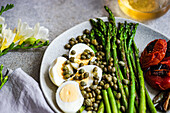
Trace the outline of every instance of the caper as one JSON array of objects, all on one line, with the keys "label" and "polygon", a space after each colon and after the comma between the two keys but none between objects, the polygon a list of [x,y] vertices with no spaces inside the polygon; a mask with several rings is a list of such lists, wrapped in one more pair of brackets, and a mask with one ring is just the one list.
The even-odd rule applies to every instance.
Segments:
[{"label": "caper", "polygon": [[97,57],[100,59],[102,59],[102,56],[100,55]]},{"label": "caper", "polygon": [[64,47],[66,48],[64,49],[70,49],[71,47],[71,45],[70,44],[66,44]]},{"label": "caper", "polygon": [[101,64],[97,63],[96,62],[96,66],[99,66]]},{"label": "caper", "polygon": [[100,86],[96,87],[101,90],[102,88],[102,86]]},{"label": "caper", "polygon": [[79,72],[79,74],[83,74],[84,73],[84,69],[80,69]]},{"label": "caper", "polygon": [[125,107],[123,106],[121,106],[120,109],[123,113],[125,113]]},{"label": "caper", "polygon": [[93,61],[93,64],[96,65],[98,63],[95,61]]},{"label": "caper", "polygon": [[91,55],[89,54],[85,57],[88,59],[92,58],[91,57]]},{"label": "caper", "polygon": [[82,37],[82,39],[85,39],[86,38],[86,34],[83,34]]},{"label": "caper", "polygon": [[99,89],[95,89],[96,94],[99,95],[101,92]]},{"label": "caper", "polygon": [[65,64],[62,69],[63,69],[63,71],[67,70],[68,68]]},{"label": "caper", "polygon": [[89,94],[87,92],[84,96],[83,94],[84,98],[89,98]]},{"label": "caper", "polygon": [[121,61],[119,61],[119,63],[121,66],[125,66],[125,62]]},{"label": "caper", "polygon": [[81,54],[83,55],[87,55],[89,54],[85,51]]},{"label": "caper", "polygon": [[107,65],[107,63],[105,62],[101,63],[104,65]]},{"label": "caper", "polygon": [[88,86],[87,88],[86,86],[85,91],[90,92],[91,92],[91,90]]},{"label": "caper", "polygon": [[130,84],[129,83],[129,80],[127,79],[123,79],[123,83],[126,85]]},{"label": "caper", "polygon": [[88,43],[85,45],[90,46],[90,44]]},{"label": "caper", "polygon": [[91,100],[91,102],[95,102],[95,98],[90,98]]},{"label": "caper", "polygon": [[114,72],[111,73],[113,78],[114,76],[115,78],[115,73]]},{"label": "caper", "polygon": [[69,43],[72,47],[75,43],[75,41],[69,41]]},{"label": "caper", "polygon": [[[113,66],[113,62],[110,62],[109,65],[111,66]],[[112,68],[113,68],[114,67],[112,67]]]},{"label": "caper", "polygon": [[117,81],[117,78],[115,77],[113,77],[113,81],[116,85]]},{"label": "caper", "polygon": [[111,82],[112,80],[112,76],[107,76],[106,78],[108,82]]},{"label": "caper", "polygon": [[87,107],[86,110],[89,111],[93,110],[93,107]]},{"label": "caper", "polygon": [[109,84],[108,83],[104,85],[104,89],[108,89],[109,88]]},{"label": "caper", "polygon": [[79,40],[83,37],[79,36],[75,39]]},{"label": "caper", "polygon": [[82,81],[80,83],[81,86],[86,86],[87,85],[86,82]]},{"label": "caper", "polygon": [[94,80],[93,83],[95,85],[99,84],[98,83],[98,80]]},{"label": "caper", "polygon": [[114,59],[111,57],[109,60],[109,62],[113,62]]},{"label": "caper", "polygon": [[90,61],[89,60],[88,65],[93,65],[93,63],[94,62]]},{"label": "caper", "polygon": [[101,54],[98,52],[96,52],[96,56],[99,56]]},{"label": "caper", "polygon": [[89,77],[89,73],[87,72],[84,73],[84,78],[85,78]]},{"label": "caper", "polygon": [[79,77],[79,81],[80,80],[84,79],[84,75],[82,73]]},{"label": "caper", "polygon": [[102,98],[102,96],[101,95],[97,95],[96,99],[97,98],[99,100],[103,99]]},{"label": "caper", "polygon": [[108,66],[108,71],[111,72],[112,72],[112,66]]},{"label": "caper", "polygon": [[112,82],[110,82],[110,86],[114,86],[114,83]]},{"label": "caper", "polygon": [[90,52],[91,57],[92,56],[94,56],[96,55],[92,52]]},{"label": "caper", "polygon": [[68,41],[75,41],[75,38],[72,38]]},{"label": "caper", "polygon": [[84,88],[83,86],[82,86],[80,86],[80,90],[82,90],[83,92]]},{"label": "caper", "polygon": [[91,112],[93,113],[98,113],[96,111],[99,109],[97,108],[92,109],[95,110]]},{"label": "caper", "polygon": [[100,85],[103,86],[104,86],[104,82],[102,81],[100,81]]},{"label": "caper", "polygon": [[84,41],[86,44],[90,42],[90,39],[86,38],[85,37]]},{"label": "caper", "polygon": [[71,77],[69,76],[71,75],[67,74],[65,76],[64,74],[64,79],[67,79]]},{"label": "caper", "polygon": [[97,70],[97,67],[94,67],[93,70],[93,72],[97,72],[98,68]]},{"label": "caper", "polygon": [[97,85],[92,85],[89,87],[93,90],[95,90],[97,87]]},{"label": "caper", "polygon": [[98,104],[97,103],[93,103],[93,107],[96,108],[98,107]]},{"label": "caper", "polygon": [[70,62],[71,61],[67,60],[66,59],[65,64],[70,64]]},{"label": "caper", "polygon": [[120,99],[121,97],[121,93],[117,93],[116,96],[117,99]]},{"label": "caper", "polygon": [[95,80],[99,80],[99,77],[97,73],[95,73],[94,72],[93,77]]},{"label": "caper", "polygon": [[104,67],[103,70],[105,72],[107,72],[107,67]]},{"label": "caper", "polygon": [[90,53],[90,50],[89,49],[85,49],[84,52]]},{"label": "caper", "polygon": [[73,42],[76,44],[79,42],[76,40]]},{"label": "caper", "polygon": [[100,102],[100,100],[98,100],[95,102],[99,104]]},{"label": "caper", "polygon": [[76,53],[75,49],[74,51],[73,49],[71,52],[71,55],[75,55]]},{"label": "caper", "polygon": [[80,63],[79,66],[80,67],[84,66],[84,64],[82,63]]},{"label": "caper", "polygon": [[87,94],[87,92],[83,90],[82,92],[81,90],[82,95],[85,96],[83,95]]},{"label": "caper", "polygon": [[61,55],[66,58],[68,58],[68,55],[66,54]]},{"label": "caper", "polygon": [[116,71],[115,67],[112,67],[112,72],[115,72]]},{"label": "caper", "polygon": [[79,76],[76,75],[72,78],[75,80],[79,80]]},{"label": "caper", "polygon": [[86,105],[88,106],[92,106],[92,103],[90,99],[86,99],[85,102]]},{"label": "caper", "polygon": [[97,46],[98,44],[97,40],[95,39],[94,39],[90,42],[94,45]]},{"label": "caper", "polygon": [[118,39],[116,40],[117,44],[120,44],[120,40]]},{"label": "caper", "polygon": [[89,98],[92,98],[93,97],[92,93],[87,93],[89,94]]},{"label": "caper", "polygon": [[92,91],[93,98],[94,97],[96,97],[96,95],[94,91]]},{"label": "caper", "polygon": [[113,90],[118,90],[118,88],[117,84],[114,84],[113,88],[115,89]]},{"label": "caper", "polygon": [[99,65],[100,68],[104,68],[106,66],[102,65]]},{"label": "caper", "polygon": [[78,41],[79,43],[83,43],[85,41],[83,39],[79,39]]},{"label": "caper", "polygon": [[91,32],[87,29],[86,29],[82,32],[85,34],[89,34]]},{"label": "caper", "polygon": [[81,55],[81,58],[82,60],[87,58],[86,57],[85,55]]},{"label": "caper", "polygon": [[103,46],[101,45],[99,47],[101,51],[103,48]]},{"label": "caper", "polygon": [[69,61],[70,59],[70,62],[74,62],[74,57],[70,57]]}]

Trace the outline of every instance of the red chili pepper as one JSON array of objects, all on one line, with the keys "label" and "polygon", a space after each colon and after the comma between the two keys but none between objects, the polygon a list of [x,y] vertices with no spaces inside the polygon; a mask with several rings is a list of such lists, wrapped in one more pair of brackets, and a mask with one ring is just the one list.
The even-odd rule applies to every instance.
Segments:
[{"label": "red chili pepper", "polygon": [[149,43],[142,53],[141,56],[140,60],[141,66],[143,69],[146,69],[151,66],[156,65],[160,62],[161,62],[161,61],[165,56],[167,48],[167,44],[166,40],[162,39],[157,39]]}]

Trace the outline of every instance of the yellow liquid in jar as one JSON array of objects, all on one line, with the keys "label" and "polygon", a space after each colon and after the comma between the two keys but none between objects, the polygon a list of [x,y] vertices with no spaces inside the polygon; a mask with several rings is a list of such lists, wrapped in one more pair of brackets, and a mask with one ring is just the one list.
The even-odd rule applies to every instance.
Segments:
[{"label": "yellow liquid in jar", "polygon": [[159,2],[161,1],[157,0],[118,0],[119,6],[122,11],[129,16],[137,20],[147,20],[156,18],[161,16],[167,12],[169,8],[168,7],[161,9],[160,8],[160,4]]}]

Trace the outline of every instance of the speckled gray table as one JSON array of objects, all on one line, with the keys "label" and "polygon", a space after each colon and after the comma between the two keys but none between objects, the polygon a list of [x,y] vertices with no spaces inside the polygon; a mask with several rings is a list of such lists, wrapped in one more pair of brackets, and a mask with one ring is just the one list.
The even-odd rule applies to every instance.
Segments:
[{"label": "speckled gray table", "polygon": [[[11,10],[4,13],[2,16],[6,18],[6,22],[10,28],[12,28],[17,27],[18,19],[21,18],[23,22],[27,22],[30,26],[34,26],[37,22],[40,22],[40,24],[48,28],[50,32],[50,42],[63,32],[81,22],[89,20],[91,18],[106,16],[107,16],[107,14],[102,6],[107,5],[111,8],[115,15],[116,16],[125,18],[129,18],[121,12],[117,4],[117,0],[11,0],[0,0],[0,6],[5,5],[8,3],[12,3],[16,6]],[[0,57],[0,64],[4,64],[5,66],[10,68],[13,69],[20,67],[31,76],[36,80],[39,81],[39,72],[42,58],[46,48],[45,47],[40,49],[25,50],[27,51],[20,50],[9,52],[9,53],[5,55]],[[152,21],[142,22],[157,30],[164,34],[168,37],[170,37],[170,11],[168,11],[165,15]]]}]

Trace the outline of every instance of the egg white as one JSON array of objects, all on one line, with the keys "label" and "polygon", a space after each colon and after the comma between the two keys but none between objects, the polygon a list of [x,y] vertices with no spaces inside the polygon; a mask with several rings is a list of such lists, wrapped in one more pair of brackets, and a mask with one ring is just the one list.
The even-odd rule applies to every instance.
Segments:
[{"label": "egg white", "polygon": [[[85,49],[91,50],[89,51],[91,52],[95,53],[94,52],[90,47],[83,43],[79,43],[75,45],[70,49],[69,54],[69,58],[74,57],[75,59],[73,60],[76,62],[72,63],[71,64],[74,69],[78,69],[80,63],[82,62],[84,65],[85,61],[84,60],[78,59],[76,58],[78,55],[83,53]],[[71,53],[72,50],[75,50],[76,53],[73,55]],[[97,58],[95,57],[94,57],[90,60],[93,61]],[[89,59],[88,61],[90,61]]]},{"label": "egg white", "polygon": [[[63,69],[56,70],[59,68],[56,68],[60,65],[63,65],[67,59],[64,57],[59,57],[55,60],[54,60],[49,69],[49,76],[52,82],[57,86],[58,86],[64,82],[66,80],[64,78],[59,76],[58,73],[59,75],[58,70],[59,72]],[[71,64],[67,64],[67,66],[70,72],[73,74],[73,70],[71,66],[69,65]]]},{"label": "egg white", "polygon": [[[62,84],[61,85],[57,90],[56,95],[56,101],[61,110],[66,113],[76,113],[81,107],[83,105],[84,99],[82,95],[80,90],[79,85],[77,82],[73,81],[67,81]],[[76,93],[78,93],[78,97],[76,101],[70,102],[65,102],[61,100],[60,96],[60,92],[62,88],[66,85],[69,85],[67,84],[72,84],[76,86],[74,87],[76,87],[78,92]]]},{"label": "egg white", "polygon": [[[95,65],[87,65],[83,66],[77,69],[77,74],[80,69],[84,69],[84,71],[89,73],[89,77],[85,79],[88,79],[87,84],[85,87],[90,87],[92,84],[94,79],[93,78],[94,72],[93,74],[93,70],[96,66],[97,68],[97,73],[99,78],[98,82],[100,82],[102,78],[102,69],[99,67]],[[83,78],[82,82],[84,80],[86,82]],[[74,77],[74,76],[73,75],[73,77]]]}]

